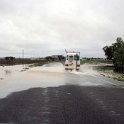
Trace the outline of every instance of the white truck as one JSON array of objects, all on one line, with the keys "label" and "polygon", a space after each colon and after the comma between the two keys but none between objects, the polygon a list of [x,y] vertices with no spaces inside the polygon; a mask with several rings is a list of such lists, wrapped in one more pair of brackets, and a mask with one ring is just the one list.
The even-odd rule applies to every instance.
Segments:
[{"label": "white truck", "polygon": [[65,65],[65,70],[74,70],[72,69],[79,70],[80,68],[80,52],[67,52],[66,50],[66,58],[65,63],[64,67]]}]

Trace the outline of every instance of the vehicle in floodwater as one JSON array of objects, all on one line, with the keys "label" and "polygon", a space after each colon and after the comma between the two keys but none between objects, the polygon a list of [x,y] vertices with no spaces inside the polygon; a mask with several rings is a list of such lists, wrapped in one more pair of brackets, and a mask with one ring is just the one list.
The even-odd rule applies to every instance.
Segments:
[{"label": "vehicle in floodwater", "polygon": [[64,67],[65,65],[65,70],[75,70],[73,69],[78,70],[80,69],[80,52],[67,52],[66,50],[66,58],[65,63]]}]

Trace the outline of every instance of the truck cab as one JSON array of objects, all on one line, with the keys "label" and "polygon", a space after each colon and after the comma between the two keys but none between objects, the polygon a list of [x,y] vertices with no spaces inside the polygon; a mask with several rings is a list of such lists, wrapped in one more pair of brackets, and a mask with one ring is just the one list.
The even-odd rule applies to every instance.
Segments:
[{"label": "truck cab", "polygon": [[65,63],[64,67],[65,65],[65,70],[75,70],[73,69],[78,70],[80,69],[80,52],[66,52],[66,58]]}]

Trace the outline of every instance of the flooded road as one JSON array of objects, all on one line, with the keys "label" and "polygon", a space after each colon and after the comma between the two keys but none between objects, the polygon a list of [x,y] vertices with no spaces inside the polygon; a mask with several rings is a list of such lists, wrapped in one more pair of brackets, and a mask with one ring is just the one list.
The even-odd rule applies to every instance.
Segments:
[{"label": "flooded road", "polygon": [[92,66],[88,65],[82,65],[80,71],[78,71],[78,72],[74,70],[72,71],[65,71],[63,65],[60,63],[59,63],[55,62],[57,63],[44,64],[46,65],[30,68],[29,70],[23,71],[22,72],[24,66],[23,65],[9,66],[4,67],[0,67],[1,78],[0,83],[0,98],[6,97],[8,95],[13,92],[24,90],[35,87],[44,87],[42,88],[49,87],[56,87],[64,85],[72,85],[91,86],[97,86],[110,87],[114,86],[123,87],[122,83],[121,83],[117,81],[100,76],[100,74],[96,71],[94,70]]},{"label": "flooded road", "polygon": [[0,124],[124,124],[124,96],[123,98],[124,90],[124,83],[111,79],[102,76],[96,71],[92,65],[82,65],[80,71],[65,71],[63,65],[60,63],[50,63],[42,66],[29,68],[28,70],[22,71],[24,67],[20,65],[14,66],[10,66],[2,68],[1,73],[4,78],[1,78],[0,83]]}]

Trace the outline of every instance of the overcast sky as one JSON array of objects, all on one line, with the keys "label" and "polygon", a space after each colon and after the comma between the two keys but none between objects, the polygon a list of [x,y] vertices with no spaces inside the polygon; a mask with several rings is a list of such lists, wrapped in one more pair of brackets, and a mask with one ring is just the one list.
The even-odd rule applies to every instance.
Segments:
[{"label": "overcast sky", "polygon": [[102,49],[105,45],[109,45],[115,41],[118,36],[124,38],[124,0],[0,0],[0,56],[6,56],[10,55],[20,57],[23,49],[24,49],[26,57],[40,57],[55,54],[64,54],[64,49],[75,51],[80,51],[82,57],[104,57],[104,53],[103,53]]}]

